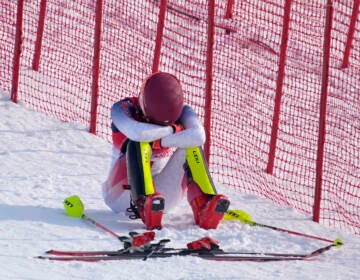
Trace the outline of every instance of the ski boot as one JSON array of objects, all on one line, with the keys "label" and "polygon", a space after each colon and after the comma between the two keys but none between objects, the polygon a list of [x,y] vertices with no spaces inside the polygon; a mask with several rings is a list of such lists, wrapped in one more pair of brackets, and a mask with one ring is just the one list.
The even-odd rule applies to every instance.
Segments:
[{"label": "ski boot", "polygon": [[221,221],[230,204],[229,200],[226,196],[221,194],[213,195],[201,194],[201,195],[193,199],[190,203],[194,215],[195,223],[204,229],[216,229],[218,225]]},{"label": "ski boot", "polygon": [[162,227],[162,219],[165,202],[163,195],[158,193],[156,193],[146,196],[142,196],[137,200],[136,205],[139,216],[142,220],[145,225],[147,230],[151,230],[156,229],[160,230]]}]

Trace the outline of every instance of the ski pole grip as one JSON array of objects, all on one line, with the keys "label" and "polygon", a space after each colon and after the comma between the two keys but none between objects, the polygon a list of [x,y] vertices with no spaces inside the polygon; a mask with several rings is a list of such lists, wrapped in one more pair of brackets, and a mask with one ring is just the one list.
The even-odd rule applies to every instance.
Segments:
[{"label": "ski pole grip", "polygon": [[65,210],[68,216],[72,217],[76,217],[81,218],[83,215],[84,210],[84,206],[81,200],[76,194],[65,199],[63,203]]}]

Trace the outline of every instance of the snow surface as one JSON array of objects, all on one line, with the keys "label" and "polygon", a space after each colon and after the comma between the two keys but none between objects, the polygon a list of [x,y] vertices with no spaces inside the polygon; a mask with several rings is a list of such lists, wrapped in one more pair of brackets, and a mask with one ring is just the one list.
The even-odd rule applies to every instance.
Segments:
[{"label": "snow surface", "polygon": [[[217,189],[231,198],[231,209],[243,209],[249,213],[254,221],[310,234],[333,240],[338,237],[342,238],[345,245],[338,249],[332,249],[314,261],[273,262],[269,263],[233,262],[217,262],[198,259],[194,257],[175,257],[167,259],[152,259],[145,261],[114,261],[94,263],[46,261],[34,258],[50,248],[76,250],[84,250],[121,249],[121,244],[117,239],[86,221],[66,216],[62,203],[65,198],[76,193],[85,203],[85,214],[120,235],[124,235],[131,231],[145,232],[142,222],[130,220],[123,214],[114,214],[105,205],[102,199],[101,184],[106,178],[111,158],[111,144],[87,132],[86,128],[78,124],[64,123],[28,109],[23,105],[10,102],[8,94],[0,93],[0,100],[0,251],[0,279],[158,279],[318,279],[359,279],[360,238],[313,222],[309,216],[305,216],[297,212],[293,208],[279,206],[257,196],[242,193],[219,185]],[[219,241],[223,249],[240,251],[306,253],[326,245],[326,242],[301,237],[260,227],[252,227],[236,221],[224,222],[215,230],[206,231],[194,225],[190,208],[185,200],[174,212],[166,214],[163,219],[164,229],[156,232],[156,239],[169,238],[173,241],[168,246],[179,248],[184,246],[189,242],[205,236],[211,236]]]}]

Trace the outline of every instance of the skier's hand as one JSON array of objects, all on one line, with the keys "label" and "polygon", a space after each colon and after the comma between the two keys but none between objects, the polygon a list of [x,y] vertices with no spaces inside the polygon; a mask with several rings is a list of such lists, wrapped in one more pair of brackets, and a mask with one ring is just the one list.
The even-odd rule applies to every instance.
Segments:
[{"label": "skier's hand", "polygon": [[157,150],[163,149],[163,147],[161,145],[161,139],[157,139],[159,140],[156,140],[150,143],[152,148],[152,149]]},{"label": "skier's hand", "polygon": [[182,131],[183,130],[184,130],[183,126],[180,124],[173,124],[171,125],[173,129],[173,132],[174,134]]},{"label": "skier's hand", "polygon": [[[161,139],[158,139],[150,143],[152,148],[152,149],[159,150],[164,148],[161,144]],[[173,128],[173,132],[174,134],[182,131],[183,130],[184,130],[183,126],[179,124],[172,124],[171,127]]]}]

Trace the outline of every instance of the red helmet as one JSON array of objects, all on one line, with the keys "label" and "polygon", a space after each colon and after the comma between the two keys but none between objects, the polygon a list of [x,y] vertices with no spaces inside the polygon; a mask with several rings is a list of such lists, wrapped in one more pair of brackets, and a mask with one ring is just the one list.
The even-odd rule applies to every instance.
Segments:
[{"label": "red helmet", "polygon": [[183,106],[183,92],[179,80],[174,75],[164,72],[156,72],[148,77],[143,84],[139,97],[139,105],[145,118],[152,122],[164,125],[173,123],[178,120],[181,114]]}]

